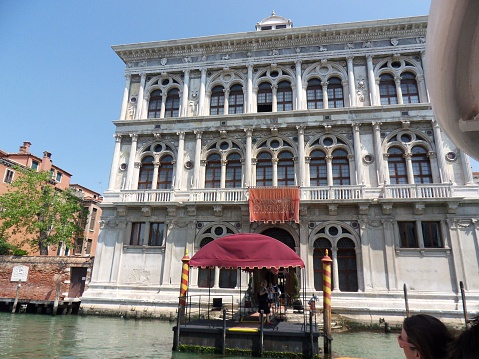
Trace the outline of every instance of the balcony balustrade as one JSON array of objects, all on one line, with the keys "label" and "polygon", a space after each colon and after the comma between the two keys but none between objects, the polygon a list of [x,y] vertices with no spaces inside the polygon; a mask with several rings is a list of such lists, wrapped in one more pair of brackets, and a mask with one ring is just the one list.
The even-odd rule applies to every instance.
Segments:
[{"label": "balcony balustrade", "polygon": [[[384,187],[367,187],[363,185],[341,186],[303,187],[300,190],[301,201],[323,201],[340,200],[351,201],[365,199],[383,198],[394,199],[422,199],[443,198],[471,196],[475,197],[479,195],[477,186],[454,186],[450,183],[444,184],[426,184],[384,185]],[[148,202],[163,203],[184,201],[193,202],[223,202],[236,203],[248,201],[248,188],[212,188],[210,189],[191,189],[187,192],[174,190],[124,190],[105,194],[104,202],[139,202],[144,203]],[[466,187],[467,192],[461,188]]]},{"label": "balcony balustrade", "polygon": [[384,190],[384,198],[401,199],[408,199],[412,198],[416,199],[421,198],[447,198],[452,196],[452,184],[449,183],[445,184],[416,184],[394,185],[385,185]]}]

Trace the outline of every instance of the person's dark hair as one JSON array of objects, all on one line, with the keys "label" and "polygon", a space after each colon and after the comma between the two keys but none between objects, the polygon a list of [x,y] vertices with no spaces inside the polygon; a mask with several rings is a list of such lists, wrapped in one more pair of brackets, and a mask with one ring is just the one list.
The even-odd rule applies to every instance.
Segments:
[{"label": "person's dark hair", "polygon": [[472,322],[472,326],[459,335],[451,344],[448,359],[475,359],[479,358],[479,317],[476,317]]},{"label": "person's dark hair", "polygon": [[453,340],[454,338],[447,327],[438,319],[432,316],[424,314],[418,314],[405,319],[403,323],[403,328],[407,335],[407,339],[409,343],[413,344],[415,348],[419,351],[424,359],[443,359],[447,358],[447,350],[449,345]]}]

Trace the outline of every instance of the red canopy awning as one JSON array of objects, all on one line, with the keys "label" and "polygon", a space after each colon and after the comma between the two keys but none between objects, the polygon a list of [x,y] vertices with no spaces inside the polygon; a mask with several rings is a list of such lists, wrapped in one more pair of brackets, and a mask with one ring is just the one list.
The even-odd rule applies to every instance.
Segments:
[{"label": "red canopy awning", "polygon": [[251,269],[258,268],[262,268],[299,267],[304,268],[304,263],[300,257],[289,247],[283,243],[271,237],[260,234],[247,233],[229,235],[215,240],[202,247],[191,259],[189,265],[193,267],[210,267]]}]

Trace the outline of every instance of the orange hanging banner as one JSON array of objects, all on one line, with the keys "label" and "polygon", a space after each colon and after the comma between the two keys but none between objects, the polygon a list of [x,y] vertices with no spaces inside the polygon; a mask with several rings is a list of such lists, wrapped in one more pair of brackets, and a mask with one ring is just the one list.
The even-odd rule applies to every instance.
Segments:
[{"label": "orange hanging banner", "polygon": [[289,221],[293,221],[299,224],[299,213],[300,191],[298,187],[258,187],[249,189],[249,204],[250,222],[258,221],[275,223],[278,222],[283,223]]}]

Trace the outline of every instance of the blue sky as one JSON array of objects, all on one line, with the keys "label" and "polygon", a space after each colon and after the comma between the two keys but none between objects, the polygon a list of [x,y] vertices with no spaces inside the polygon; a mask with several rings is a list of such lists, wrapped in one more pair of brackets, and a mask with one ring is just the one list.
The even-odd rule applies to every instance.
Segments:
[{"label": "blue sky", "polygon": [[24,140],[32,143],[31,152],[39,156],[46,150],[51,152],[54,164],[73,174],[72,183],[78,183],[101,193],[107,188],[114,143],[113,134],[115,129],[112,122],[119,117],[124,84],[124,64],[111,49],[112,45],[251,31],[257,22],[270,15],[273,9],[277,14],[292,20],[295,27],[421,15],[427,15],[431,0],[402,0],[397,2],[385,0],[338,0],[334,1],[312,0],[291,1],[281,0],[244,0],[240,1],[222,0],[187,1],[145,0],[140,1],[108,0],[75,0],[0,0],[0,149],[15,153]]}]

